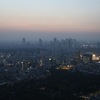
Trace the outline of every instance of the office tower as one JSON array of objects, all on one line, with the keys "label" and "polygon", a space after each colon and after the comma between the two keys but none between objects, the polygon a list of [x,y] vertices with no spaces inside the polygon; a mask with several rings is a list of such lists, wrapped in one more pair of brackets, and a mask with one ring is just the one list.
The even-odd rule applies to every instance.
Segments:
[{"label": "office tower", "polygon": [[22,38],[22,44],[25,45],[26,43],[26,39],[24,38]]},{"label": "office tower", "polygon": [[43,42],[41,38],[39,38],[39,47],[42,47],[43,46]]}]

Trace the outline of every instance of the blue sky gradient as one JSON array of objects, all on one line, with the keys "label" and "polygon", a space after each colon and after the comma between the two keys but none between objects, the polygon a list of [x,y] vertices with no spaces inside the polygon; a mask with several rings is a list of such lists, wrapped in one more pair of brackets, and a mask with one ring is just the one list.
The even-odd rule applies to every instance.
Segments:
[{"label": "blue sky gradient", "polygon": [[50,31],[51,33],[53,38],[53,34],[55,31],[56,35],[56,36],[60,34],[61,36],[63,32],[67,37],[68,33],[72,33],[72,36],[75,36],[76,33],[80,33],[82,35],[91,34],[89,35],[96,34],[100,34],[100,0],[0,0],[0,37],[2,37],[2,32],[5,33],[13,31],[13,35],[14,34],[18,33],[20,37],[20,31],[22,32],[23,30],[23,34],[26,30],[27,33],[31,31],[32,32],[38,32],[40,36],[43,32],[47,32],[47,35]]}]

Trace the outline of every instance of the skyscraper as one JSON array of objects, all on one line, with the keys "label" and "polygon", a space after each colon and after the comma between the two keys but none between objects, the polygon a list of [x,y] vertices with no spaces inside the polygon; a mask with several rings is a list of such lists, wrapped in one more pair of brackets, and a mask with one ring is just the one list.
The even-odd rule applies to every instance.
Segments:
[{"label": "skyscraper", "polygon": [[25,45],[26,43],[26,39],[24,38],[22,38],[22,44]]}]

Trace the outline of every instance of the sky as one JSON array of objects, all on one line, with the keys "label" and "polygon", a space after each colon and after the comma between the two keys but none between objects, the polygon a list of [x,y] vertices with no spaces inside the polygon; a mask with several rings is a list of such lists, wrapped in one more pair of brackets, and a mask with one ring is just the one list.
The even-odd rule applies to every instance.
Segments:
[{"label": "sky", "polygon": [[55,37],[62,38],[68,37],[84,39],[98,39],[99,41],[100,31],[100,0],[0,0],[0,38],[1,40],[14,39],[18,39],[24,37],[33,38],[31,37],[42,38],[47,38],[47,39]]}]

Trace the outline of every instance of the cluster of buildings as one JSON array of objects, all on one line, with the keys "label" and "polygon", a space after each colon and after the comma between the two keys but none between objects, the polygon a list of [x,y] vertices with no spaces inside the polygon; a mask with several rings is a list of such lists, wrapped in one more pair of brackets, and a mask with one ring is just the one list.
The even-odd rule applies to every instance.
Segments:
[{"label": "cluster of buildings", "polygon": [[76,60],[78,64],[79,63],[84,63],[84,64],[96,62],[97,63],[99,63],[100,59],[100,55],[92,52],[83,52],[80,51],[76,52],[74,56],[74,60]]},{"label": "cluster of buildings", "polygon": [[33,78],[35,79],[44,78],[48,76],[50,74],[48,70],[46,70],[44,66],[44,62],[42,58],[40,56],[41,53],[38,53],[41,51],[38,51],[38,52],[34,50],[34,52],[32,51],[29,52],[25,51],[9,51],[9,50],[5,52],[0,52],[0,83],[5,82],[11,81],[15,81],[27,79],[31,79]]},{"label": "cluster of buildings", "polygon": [[95,62],[99,63],[100,59],[100,55],[95,54],[95,53],[88,52],[84,54],[83,55],[83,62],[86,63],[91,62]]},{"label": "cluster of buildings", "polygon": [[[86,69],[84,71],[88,69],[89,70],[93,70],[97,68],[97,69],[100,67],[94,67],[100,65],[100,56],[93,53],[87,52],[83,52],[78,51],[79,49],[96,48],[97,45],[92,43],[88,44],[88,45],[81,42],[81,43],[77,41],[74,39],[62,39],[61,41],[56,38],[55,37],[52,41],[46,42],[45,42],[40,38],[38,42],[37,43],[35,42],[34,44],[27,42],[25,38],[22,38],[22,39],[21,43],[18,43],[10,45],[11,44],[7,45],[4,46],[0,45],[0,82],[10,80],[18,80],[34,78],[38,79],[42,77],[46,77],[49,75],[50,75],[49,69],[53,68],[54,69],[61,69],[68,70],[72,69],[77,70],[83,70],[82,68]],[[95,65],[94,66],[92,69],[91,65]],[[79,66],[81,67],[76,67]],[[99,45],[99,43],[97,44]],[[99,48],[99,46],[97,47]],[[77,51],[79,52],[76,52]]]},{"label": "cluster of buildings", "polygon": [[62,47],[63,48],[68,48],[66,49],[71,48],[100,48],[100,42],[89,42],[79,41],[75,39],[69,38],[58,40],[60,39],[54,38],[52,39],[54,40],[45,41],[40,38],[36,41],[34,41],[30,40],[30,41],[25,38],[21,38],[23,39],[20,41],[15,41],[13,42],[9,41],[5,42],[7,41],[3,42],[0,42],[0,48],[35,48],[33,47],[47,48],[51,47],[52,48],[58,48]]},{"label": "cluster of buildings", "polygon": [[87,52],[83,53],[79,51],[77,54],[77,55],[74,59],[76,63],[75,67],[72,69],[75,71],[79,71],[92,74],[100,74],[100,55],[90,52]]}]

